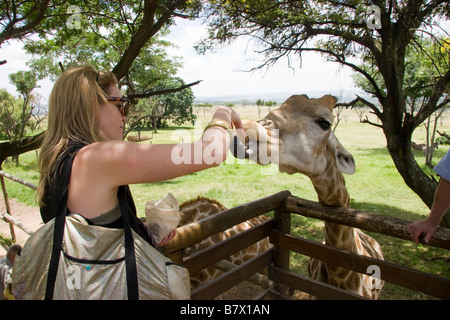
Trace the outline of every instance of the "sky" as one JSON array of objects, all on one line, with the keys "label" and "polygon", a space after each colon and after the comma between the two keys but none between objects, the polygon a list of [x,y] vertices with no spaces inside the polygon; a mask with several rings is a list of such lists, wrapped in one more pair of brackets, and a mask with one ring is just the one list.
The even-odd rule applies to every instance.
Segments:
[{"label": "sky", "polygon": [[[171,27],[171,33],[163,38],[173,42],[177,47],[168,50],[170,55],[182,57],[183,67],[179,69],[177,76],[181,77],[187,84],[201,79],[201,84],[191,87],[196,98],[211,97],[223,97],[240,95],[278,93],[300,94],[315,91],[326,91],[332,93],[354,89],[350,71],[346,68],[339,68],[338,64],[327,61],[318,54],[313,53],[304,55],[301,68],[299,68],[299,61],[294,62],[295,69],[289,68],[286,60],[277,63],[268,69],[246,72],[257,65],[261,56],[254,53],[255,48],[253,44],[247,40],[241,39],[231,45],[211,53],[204,55],[197,54],[193,47],[206,33],[206,28],[198,21],[179,19],[176,26]],[[32,57],[23,52],[21,41],[12,41],[8,44],[3,44],[0,50],[0,60],[7,60],[6,64],[0,66],[0,88],[4,88],[14,95],[17,95],[15,88],[9,81],[8,74],[27,69],[26,61]],[[39,83],[40,87],[36,90],[43,98],[45,105],[53,85],[50,80],[44,80]]]},{"label": "sky", "polygon": [[255,45],[247,40],[241,39],[229,46],[217,50],[217,52],[200,55],[195,52],[193,45],[206,35],[206,27],[199,22],[179,19],[176,26],[171,28],[171,34],[165,38],[178,46],[178,49],[171,49],[170,54],[183,57],[183,68],[177,73],[187,83],[202,80],[201,84],[191,87],[197,97],[226,96],[245,94],[276,93],[302,93],[314,91],[332,91],[349,90],[354,88],[350,70],[339,68],[338,64],[327,61],[317,53],[305,54],[302,61],[302,67],[298,69],[300,62],[296,61],[292,63],[295,69],[289,68],[287,60],[278,62],[272,67],[251,72],[247,72],[253,67],[258,66],[262,56],[255,53]]}]

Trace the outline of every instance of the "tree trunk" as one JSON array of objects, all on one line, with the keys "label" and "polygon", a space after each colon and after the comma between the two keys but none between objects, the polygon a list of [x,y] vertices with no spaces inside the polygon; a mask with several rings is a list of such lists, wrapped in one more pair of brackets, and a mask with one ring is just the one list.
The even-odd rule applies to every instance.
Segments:
[{"label": "tree trunk", "polygon": [[[405,51],[408,40],[409,34],[402,34],[396,33],[394,29],[384,31],[387,33],[382,34],[382,44],[383,60],[378,63],[379,69],[383,77],[386,88],[387,94],[385,99],[379,99],[383,108],[381,122],[382,120],[384,133],[387,140],[387,147],[395,165],[398,171],[409,188],[416,193],[427,206],[431,208],[434,198],[434,194],[437,187],[437,182],[427,175],[416,162],[411,146],[411,140],[413,132],[417,125],[412,114],[407,113],[403,88]],[[450,209],[441,221],[441,226],[450,228]]]},{"label": "tree trunk", "polygon": [[[408,132],[401,134],[394,134],[393,131],[384,129],[387,140],[387,145],[389,152],[398,171],[407,185],[414,191],[429,208],[433,205],[434,194],[438,183],[428,176],[420,167],[415,160],[411,147],[411,136],[412,132]],[[440,224],[443,227],[450,228],[450,211],[445,214],[445,215]]]}]

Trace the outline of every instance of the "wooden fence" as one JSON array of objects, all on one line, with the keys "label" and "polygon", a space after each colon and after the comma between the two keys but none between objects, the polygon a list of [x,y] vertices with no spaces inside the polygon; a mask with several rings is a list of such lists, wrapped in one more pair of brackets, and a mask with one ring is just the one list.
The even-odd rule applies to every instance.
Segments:
[{"label": "wooden fence", "polygon": [[[163,248],[165,252],[174,262],[184,265],[191,273],[195,273],[209,266],[216,265],[231,255],[267,237],[273,246],[268,250],[226,272],[221,276],[194,290],[191,299],[213,299],[256,274],[264,268],[269,268],[268,278],[273,285],[257,298],[264,299],[285,298],[290,289],[297,289],[322,299],[366,299],[358,295],[295,273],[289,270],[289,259],[291,251],[340,266],[358,272],[368,274],[369,266],[376,265],[379,269],[379,276],[383,280],[442,299],[450,299],[450,279],[383,261],[324,245],[320,243],[290,234],[292,214],[296,214],[355,227],[365,230],[410,241],[410,237],[407,231],[409,221],[374,214],[357,210],[337,207],[328,207],[318,203],[292,196],[289,191],[282,191],[273,195],[250,202],[224,211],[197,222],[178,228],[176,237]],[[182,257],[184,249],[211,236],[252,218],[272,211],[274,212],[274,218],[187,257]],[[13,238],[13,224],[23,227],[11,217],[3,176],[33,189],[37,187],[0,170],[0,178],[8,212],[2,214],[2,218],[10,223]],[[450,229],[438,228],[428,245],[450,250]]]},{"label": "wooden fence", "polygon": [[[297,289],[322,299],[366,299],[358,295],[295,273],[289,270],[289,256],[292,251],[341,266],[354,271],[371,275],[369,266],[378,266],[381,280],[389,282],[442,299],[450,299],[450,280],[446,278],[368,257],[362,256],[290,234],[290,222],[292,213],[334,222],[411,241],[407,229],[410,222],[403,220],[350,209],[328,207],[318,203],[292,196],[289,191],[283,191],[276,194],[226,210],[208,218],[179,228],[176,237],[164,247],[165,252],[175,261],[187,267],[191,273],[195,273],[224,259],[236,252],[268,236],[273,247],[193,291],[191,299],[213,299],[265,268],[269,268],[269,279],[274,285],[257,298],[280,298],[288,292],[288,288]],[[185,258],[183,256],[183,249],[207,237],[227,229],[239,223],[270,211],[274,211],[274,218],[262,224]],[[429,245],[450,250],[450,229],[438,228]]]},{"label": "wooden fence", "polygon": [[[9,224],[11,238],[14,242],[16,239],[15,231],[14,229],[14,225],[17,226],[28,234],[33,233],[28,228],[12,217],[11,208],[10,208],[8,195],[4,178],[7,178],[13,181],[17,182],[30,188],[36,191],[38,187],[26,181],[0,170],[0,185],[1,183],[3,197],[4,199],[6,212],[0,212],[0,218],[4,220]],[[2,247],[3,245],[6,251],[8,249],[1,243]],[[0,164],[0,168],[1,170],[1,162]]]}]

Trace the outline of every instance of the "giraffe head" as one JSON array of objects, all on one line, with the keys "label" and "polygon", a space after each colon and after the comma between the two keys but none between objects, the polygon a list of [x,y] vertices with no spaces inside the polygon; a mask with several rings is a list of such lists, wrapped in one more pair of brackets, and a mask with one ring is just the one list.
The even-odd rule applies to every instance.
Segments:
[{"label": "giraffe head", "polygon": [[337,99],[329,94],[317,99],[309,98],[305,95],[292,95],[279,108],[274,110],[260,121],[243,120],[244,129],[247,135],[247,148],[246,157],[260,164],[277,163],[281,172],[294,173],[299,172],[309,176],[322,173],[330,160],[335,161],[338,169],[345,174],[352,174],[356,171],[353,157],[339,142],[331,130],[331,126],[334,118],[332,112]]}]

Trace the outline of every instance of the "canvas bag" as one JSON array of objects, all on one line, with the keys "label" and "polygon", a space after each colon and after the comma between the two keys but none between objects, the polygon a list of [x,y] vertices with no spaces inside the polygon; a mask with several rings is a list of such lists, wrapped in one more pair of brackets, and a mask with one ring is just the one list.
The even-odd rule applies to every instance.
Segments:
[{"label": "canvas bag", "polygon": [[57,206],[57,216],[31,235],[22,250],[21,256],[16,257],[12,273],[12,291],[16,299],[177,299],[190,299],[189,273],[187,269],[175,264],[138,235],[130,226],[130,219],[126,204],[124,186],[120,187],[118,192],[124,227],[122,230],[91,225],[79,214],[67,214],[67,189],[72,163],[76,153],[60,163],[57,169],[61,172],[56,182],[56,188],[64,188],[61,199],[52,199]]}]

